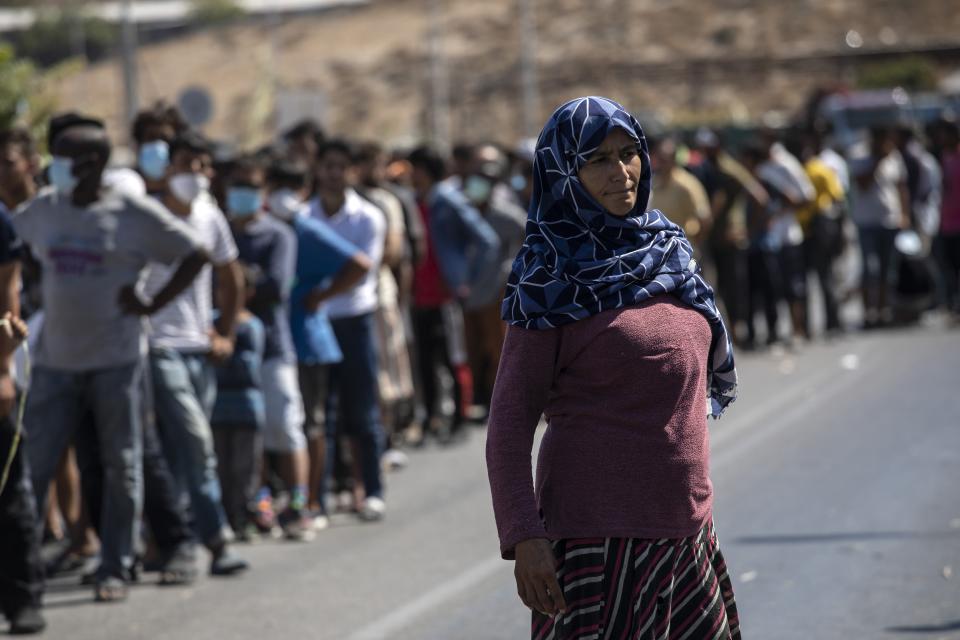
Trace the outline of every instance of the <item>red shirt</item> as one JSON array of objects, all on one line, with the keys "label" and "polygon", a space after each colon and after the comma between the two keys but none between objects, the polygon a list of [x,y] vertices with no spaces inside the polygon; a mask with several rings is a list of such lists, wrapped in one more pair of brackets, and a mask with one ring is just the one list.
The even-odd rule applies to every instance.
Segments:
[{"label": "red shirt", "polygon": [[426,256],[419,265],[415,267],[413,286],[413,302],[415,307],[426,308],[435,308],[449,302],[452,298],[443,280],[432,240],[430,236],[429,210],[425,203],[417,203],[423,223],[424,235],[427,248]]},{"label": "red shirt", "polygon": [[[712,333],[705,316],[666,293],[635,306],[607,311],[556,329],[538,331],[509,326],[491,405],[487,445],[487,464],[503,557],[512,558],[515,544],[530,538],[562,539],[595,537],[680,538],[696,534],[711,517],[713,492],[709,474],[709,438],[707,428],[707,365]],[[530,454],[541,413],[545,415],[549,425],[541,443],[534,489]]]},{"label": "red shirt", "polygon": [[942,197],[941,233],[947,235],[960,234],[960,151],[954,151],[945,155],[943,161],[943,181],[944,187]]}]

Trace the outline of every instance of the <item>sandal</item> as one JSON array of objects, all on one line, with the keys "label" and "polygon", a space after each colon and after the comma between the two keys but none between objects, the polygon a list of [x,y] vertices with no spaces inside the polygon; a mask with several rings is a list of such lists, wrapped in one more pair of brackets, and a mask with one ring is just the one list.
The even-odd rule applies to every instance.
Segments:
[{"label": "sandal", "polygon": [[98,602],[121,602],[127,599],[128,593],[128,588],[126,583],[119,578],[110,575],[110,577],[99,579],[95,586],[95,600]]}]

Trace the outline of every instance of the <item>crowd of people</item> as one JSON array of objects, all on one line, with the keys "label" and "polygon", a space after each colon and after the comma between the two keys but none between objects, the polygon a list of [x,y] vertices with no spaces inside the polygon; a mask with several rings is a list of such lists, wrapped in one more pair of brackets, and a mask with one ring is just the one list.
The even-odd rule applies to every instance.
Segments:
[{"label": "crowd of people", "polygon": [[[30,634],[45,627],[40,608],[45,575],[78,569],[98,601],[121,601],[140,571],[157,571],[163,584],[186,584],[196,579],[199,547],[207,549],[209,574],[234,577],[249,568],[236,544],[264,536],[309,542],[338,511],[375,523],[387,516],[384,474],[409,463],[405,450],[433,440],[446,445],[463,439],[471,422],[482,423],[497,373],[505,329],[500,307],[511,266],[525,238],[537,145],[459,144],[448,157],[430,145],[400,152],[369,142],[328,137],[312,120],[299,123],[262,148],[240,153],[189,128],[174,107],[160,103],[140,113],[132,124],[135,166],[115,166],[103,121],[71,111],[50,119],[43,163],[38,142],[19,127],[0,132],[0,316],[0,357],[0,453],[9,468],[0,489],[0,601],[13,631]],[[661,209],[685,231],[712,282],[737,347],[801,343],[850,330],[840,309],[851,292],[862,291],[865,329],[897,322],[903,309],[941,305],[960,313],[960,138],[956,124],[944,121],[932,130],[929,150],[910,128],[872,130],[863,147],[838,152],[818,127],[760,133],[734,150],[711,130],[649,141],[654,175],[651,208]],[[838,267],[851,252],[861,255],[863,282],[843,287]],[[808,283],[817,286],[825,315],[824,332],[814,329]],[[60,552],[45,563],[40,544],[58,541]],[[24,334],[28,325],[30,350],[13,348]]]}]

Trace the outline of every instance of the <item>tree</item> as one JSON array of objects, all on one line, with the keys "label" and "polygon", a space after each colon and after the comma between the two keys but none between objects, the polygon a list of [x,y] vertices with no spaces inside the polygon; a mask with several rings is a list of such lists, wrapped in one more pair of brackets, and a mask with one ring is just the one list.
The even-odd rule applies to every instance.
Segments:
[{"label": "tree", "polygon": [[12,38],[20,55],[31,59],[42,67],[50,67],[76,55],[84,55],[88,61],[94,62],[108,56],[114,52],[118,38],[118,30],[116,26],[102,19],[84,15],[81,10],[73,8],[60,10],[54,9],[40,11],[32,25]]},{"label": "tree", "polygon": [[55,108],[55,101],[47,88],[47,83],[31,61],[16,56],[12,47],[7,44],[0,44],[0,128],[7,128],[19,124],[29,128],[37,140],[43,140],[47,121]]}]

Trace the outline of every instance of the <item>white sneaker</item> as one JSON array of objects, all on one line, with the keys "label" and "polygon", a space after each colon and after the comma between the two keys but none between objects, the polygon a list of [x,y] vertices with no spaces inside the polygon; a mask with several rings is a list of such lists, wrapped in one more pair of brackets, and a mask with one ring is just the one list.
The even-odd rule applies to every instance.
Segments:
[{"label": "white sneaker", "polygon": [[323,514],[318,514],[313,517],[312,522],[312,527],[314,531],[321,531],[329,527],[329,517]]},{"label": "white sneaker", "polygon": [[386,507],[385,503],[381,498],[375,497],[369,497],[364,500],[358,515],[361,520],[372,522],[382,520],[385,516]]},{"label": "white sneaker", "polygon": [[409,458],[403,451],[396,449],[390,449],[384,453],[382,460],[382,464],[385,469],[391,471],[399,470],[405,468],[409,463]]}]

